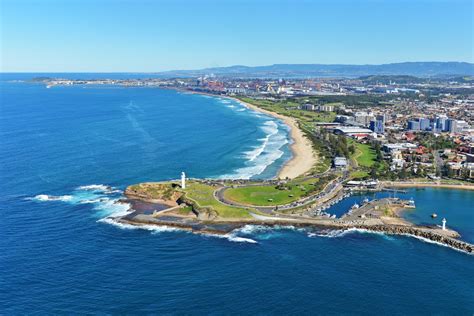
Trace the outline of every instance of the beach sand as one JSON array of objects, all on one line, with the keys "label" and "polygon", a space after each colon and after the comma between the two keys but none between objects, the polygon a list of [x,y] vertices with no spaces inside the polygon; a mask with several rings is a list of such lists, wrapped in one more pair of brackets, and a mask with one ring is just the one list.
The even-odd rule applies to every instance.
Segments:
[{"label": "beach sand", "polygon": [[268,111],[251,104],[247,103],[235,98],[228,97],[238,102],[255,111],[263,113],[281,120],[290,127],[290,135],[293,141],[290,147],[294,156],[281,168],[277,176],[277,177],[282,179],[287,178],[293,179],[308,172],[314,166],[317,161],[317,156],[313,149],[312,143],[305,135],[298,126],[297,121],[293,118],[281,115],[274,112]]}]

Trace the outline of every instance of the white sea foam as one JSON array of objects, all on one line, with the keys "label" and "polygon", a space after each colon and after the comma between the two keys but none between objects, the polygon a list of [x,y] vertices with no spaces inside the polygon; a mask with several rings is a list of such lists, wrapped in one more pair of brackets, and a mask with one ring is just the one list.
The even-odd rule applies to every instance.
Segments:
[{"label": "white sea foam", "polygon": [[100,184],[93,184],[91,185],[86,185],[80,186],[76,189],[80,190],[84,190],[99,191],[106,191],[110,189],[111,189],[111,187],[106,185]]},{"label": "white sea foam", "polygon": [[205,234],[205,236],[214,237],[223,239],[227,239],[227,240],[232,242],[247,243],[251,243],[255,244],[258,243],[258,242],[252,239],[243,237],[237,236],[233,233],[229,233],[227,234],[222,235],[218,234]]},{"label": "white sea foam", "polygon": [[86,185],[77,187],[76,190],[88,191],[92,191],[101,192],[109,194],[114,193],[121,193],[122,191],[117,189],[110,186],[105,185],[101,184],[93,184],[91,185]]},{"label": "white sea foam", "polygon": [[43,194],[39,194],[32,198],[28,198],[30,199],[38,201],[61,201],[63,202],[70,201],[74,198],[70,195],[55,196]]},{"label": "white sea foam", "polygon": [[96,216],[101,218],[111,216],[116,217],[125,215],[129,212],[130,206],[129,204],[119,202],[120,195],[111,195],[115,193],[121,193],[121,191],[105,185],[99,185],[96,184],[92,185],[79,186],[72,194],[68,195],[56,196],[41,194],[29,199],[42,202],[51,201],[58,201],[74,205],[85,204],[90,204],[95,211],[97,211]]},{"label": "white sea foam", "polygon": [[414,238],[427,243],[434,244],[441,246],[447,247],[460,252],[465,253],[472,255],[474,255],[474,253],[470,253],[466,251],[456,248],[453,247],[444,243],[442,243],[428,239],[424,237],[408,234],[400,234],[400,235]]},{"label": "white sea foam", "polygon": [[134,230],[138,230],[138,229],[150,231],[153,234],[164,232],[173,232],[178,231],[187,232],[187,231],[182,229],[168,226],[148,225],[133,225],[125,223],[120,222],[115,219],[112,217],[107,217],[105,218],[100,219],[96,222],[106,223],[112,225],[113,225],[122,229]]},{"label": "white sea foam", "polygon": [[241,237],[229,234],[225,235],[222,235],[230,241],[234,242],[251,243],[255,244],[258,243],[258,242],[252,239],[248,238]]},{"label": "white sea foam", "polygon": [[243,153],[243,157],[246,158],[245,166],[236,170],[231,174],[222,175],[220,178],[242,179],[248,179],[263,172],[266,168],[280,158],[284,153],[281,149],[283,146],[289,143],[286,132],[274,121],[270,120],[271,121],[265,121],[263,125],[260,127],[266,134],[264,138],[259,139],[260,143],[249,151]]},{"label": "white sea foam", "polygon": [[301,231],[305,231],[305,228],[300,228],[290,225],[276,225],[272,226],[262,225],[246,225],[242,227],[234,230],[233,231],[232,233],[239,234],[237,233],[248,235],[252,235],[256,234],[269,232],[279,230],[286,230]]},{"label": "white sea foam", "polygon": [[381,235],[385,237],[387,235],[382,232],[377,232],[359,228],[350,228],[348,229],[331,229],[323,230],[319,232],[312,232],[308,233],[308,237],[318,237],[333,238],[342,237],[348,234],[355,233],[367,233]]},{"label": "white sea foam", "polygon": [[108,217],[115,218],[119,217],[124,216],[130,213],[130,204],[126,203],[119,203],[117,199],[101,199],[100,202],[94,204],[94,210],[98,211],[97,216],[102,217]]}]

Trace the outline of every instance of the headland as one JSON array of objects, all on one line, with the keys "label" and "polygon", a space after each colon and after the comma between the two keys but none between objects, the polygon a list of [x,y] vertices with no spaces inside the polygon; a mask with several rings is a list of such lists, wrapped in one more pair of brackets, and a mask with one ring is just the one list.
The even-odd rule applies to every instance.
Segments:
[{"label": "headland", "polygon": [[[136,205],[137,200],[142,202],[138,208],[131,209],[127,215],[112,219],[118,223],[136,226],[147,226],[151,225],[175,227],[195,233],[225,235],[246,225],[283,226],[299,227],[318,230],[361,230],[371,232],[379,232],[394,235],[405,235],[419,238],[443,245],[468,253],[474,253],[474,245],[458,239],[461,235],[452,229],[435,225],[427,226],[414,224],[403,219],[399,214],[406,208],[410,207],[410,202],[395,198],[387,198],[370,201],[352,208],[340,218],[329,216],[323,210],[325,205],[333,203],[341,198],[340,191],[330,183],[338,178],[321,180],[321,185],[313,184],[314,190],[296,198],[292,202],[284,204],[275,187],[295,186],[304,187],[303,181],[297,184],[292,180],[285,182],[271,182],[259,183],[248,181],[201,180],[197,179],[188,180],[184,189],[177,181],[138,184],[128,187],[124,194],[127,198],[124,202]],[[283,189],[283,194],[293,198],[295,194],[291,190]],[[267,199],[264,204],[257,194],[275,197]],[[240,190],[239,194],[226,194],[225,191]],[[163,201],[169,206],[163,210],[159,203]],[[312,201],[311,197],[319,197]]]}]

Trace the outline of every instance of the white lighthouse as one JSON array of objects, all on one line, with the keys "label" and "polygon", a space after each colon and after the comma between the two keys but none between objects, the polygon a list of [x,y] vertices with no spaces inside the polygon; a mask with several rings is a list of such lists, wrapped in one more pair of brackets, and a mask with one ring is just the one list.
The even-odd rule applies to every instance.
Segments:
[{"label": "white lighthouse", "polygon": [[186,187],[186,183],[185,185],[186,180],[186,176],[184,172],[182,172],[181,175],[181,185],[182,189],[185,189]]},{"label": "white lighthouse", "polygon": [[443,218],[442,223],[442,229],[445,230],[446,230],[446,222],[447,222],[445,218]]}]

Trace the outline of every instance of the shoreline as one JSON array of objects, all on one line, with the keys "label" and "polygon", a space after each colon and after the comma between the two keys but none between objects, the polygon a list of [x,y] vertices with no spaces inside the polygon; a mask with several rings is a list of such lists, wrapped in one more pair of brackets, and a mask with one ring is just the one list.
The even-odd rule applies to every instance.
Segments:
[{"label": "shoreline", "polygon": [[454,189],[466,190],[470,190],[474,191],[474,185],[464,184],[451,184],[435,183],[413,182],[384,182],[384,185],[388,187],[401,188],[422,188],[427,187],[431,188]]},{"label": "shoreline", "polygon": [[[474,255],[474,245],[466,241],[456,239],[460,236],[454,231],[451,231],[447,234],[437,229],[430,227],[402,224],[398,223],[368,225],[364,224],[342,225],[335,222],[313,221],[260,221],[252,220],[235,222],[229,221],[206,224],[198,229],[192,225],[166,222],[160,222],[136,221],[124,219],[118,219],[117,224],[127,224],[138,228],[142,227],[146,227],[150,225],[158,227],[169,227],[192,233],[201,235],[228,236],[248,225],[264,226],[272,229],[276,227],[284,227],[302,229],[314,229],[326,231],[339,231],[343,232],[355,230],[360,232],[379,233],[388,235],[405,236],[414,238],[433,243],[453,249],[470,255]],[[224,229],[219,225],[227,225]],[[236,235],[233,237],[243,238]]]},{"label": "shoreline", "polygon": [[318,162],[318,159],[311,142],[298,126],[296,119],[289,117],[270,111],[260,108],[252,104],[243,101],[235,97],[224,95],[217,95],[209,93],[196,91],[191,91],[183,89],[173,89],[184,93],[205,95],[217,98],[223,98],[233,100],[254,111],[280,120],[291,129],[289,135],[293,142],[289,146],[293,156],[281,166],[275,178],[283,179],[288,178],[293,179],[306,173],[311,170],[314,165]]},{"label": "shoreline", "polygon": [[304,174],[311,170],[312,167],[318,162],[312,145],[310,140],[309,140],[298,126],[296,119],[263,109],[260,108],[254,105],[240,100],[234,97],[225,96],[221,96],[235,101],[254,111],[262,113],[282,121],[290,128],[290,136],[293,142],[290,146],[292,153],[292,158],[285,163],[280,169],[276,177],[283,179],[288,178],[292,179]]}]

